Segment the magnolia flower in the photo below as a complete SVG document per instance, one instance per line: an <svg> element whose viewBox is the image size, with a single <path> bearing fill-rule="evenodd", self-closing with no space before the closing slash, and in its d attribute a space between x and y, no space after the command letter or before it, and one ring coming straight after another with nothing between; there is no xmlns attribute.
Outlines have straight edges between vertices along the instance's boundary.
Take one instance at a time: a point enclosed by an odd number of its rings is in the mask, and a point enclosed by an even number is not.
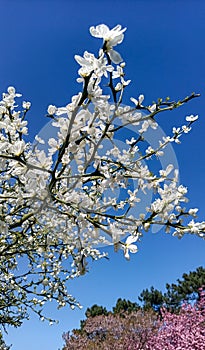
<svg viewBox="0 0 205 350"><path fill-rule="evenodd" d="M17 140L13 146L12 144L11 151L15 156L20 156L23 152L25 149L25 145L26 147L24 140L18 140L18 142Z"/></svg>
<svg viewBox="0 0 205 350"><path fill-rule="evenodd" d="M191 122L193 122L197 120L198 119L198 115L194 116L195 115L189 115L191 116L186 116L186 121Z"/></svg>
<svg viewBox="0 0 205 350"><path fill-rule="evenodd" d="M155 112L156 110L156 104L155 103L152 105L148 107L150 108L148 108L151 113Z"/></svg>
<svg viewBox="0 0 205 350"><path fill-rule="evenodd" d="M198 212L198 208L191 208L191 210L190 208L188 212L189 214L190 215L196 217L196 213Z"/></svg>
<svg viewBox="0 0 205 350"><path fill-rule="evenodd" d="M185 125L184 126L183 124L182 129L184 133L188 133L191 129L192 128Z"/></svg>
<svg viewBox="0 0 205 350"><path fill-rule="evenodd" d="M41 144L45 144L45 141L37 135L36 134L35 139L36 141Z"/></svg>
<svg viewBox="0 0 205 350"><path fill-rule="evenodd" d="M123 41L124 36L123 32L127 29L126 28L122 29L121 25L118 25L114 27L114 28L110 30L108 26L104 24L101 24L95 27L94 26L90 27L90 32L92 36L99 38L103 38L105 40L103 41L109 42L110 47L111 46L115 46Z"/></svg>
<svg viewBox="0 0 205 350"><path fill-rule="evenodd" d="M115 87L115 91L119 91L122 90L122 84L121 83L117 83L117 85Z"/></svg>
<svg viewBox="0 0 205 350"><path fill-rule="evenodd" d="M116 71L113 71L112 76L113 79L120 78L118 77L123 77L124 75L123 67L123 63L121 63L121 64L117 66Z"/></svg>
<svg viewBox="0 0 205 350"><path fill-rule="evenodd" d="M137 241L138 240L138 236L129 236L126 240L124 244L123 245L124 255L127 260L131 259L130 258L129 254L129 250L131 253L136 253L138 250L137 246L135 244L131 244Z"/></svg>
<svg viewBox="0 0 205 350"><path fill-rule="evenodd" d="M49 105L47 110L49 115L52 115L56 113L57 109L57 107L53 105Z"/></svg>
<svg viewBox="0 0 205 350"><path fill-rule="evenodd" d="M86 51L85 50L83 57L79 56L80 55L75 55L74 57L78 64L82 66L82 67L79 72L79 75L84 76L89 76L90 73L94 70L95 60L97 60L94 55Z"/></svg>
<svg viewBox="0 0 205 350"><path fill-rule="evenodd" d="M23 95L16 93L16 89L12 86L9 86L7 90L9 95L11 95L13 97L20 97Z"/></svg>
<svg viewBox="0 0 205 350"><path fill-rule="evenodd" d="M23 107L24 108L28 110L29 108L30 110L31 104L30 102L23 101L22 105Z"/></svg>
<svg viewBox="0 0 205 350"><path fill-rule="evenodd" d="M83 57L76 55L74 57L78 64L82 66L79 70L78 72L80 76L84 77L89 76L92 71L94 71L96 75L96 76L100 77L104 74L106 78L108 76L107 71L111 72L114 68L110 65L107 65L107 60L104 56L104 52L101 52L100 56L98 59L92 54L86 51L85 50Z"/></svg>
<svg viewBox="0 0 205 350"><path fill-rule="evenodd" d="M164 171L163 169L159 171L161 177L167 177L171 172L174 168L173 164L169 164Z"/></svg>
<svg viewBox="0 0 205 350"><path fill-rule="evenodd" d="M114 64L119 64L122 60L122 58L119 53L114 50L113 51L113 47L122 42L124 37L124 34L123 34L126 29L127 28L122 29L121 25L118 25L114 27L114 28L110 30L109 27L104 24L99 25L95 27L93 25L90 29L90 31L91 35L95 37L104 39L106 50L112 62L116 63Z"/></svg>
<svg viewBox="0 0 205 350"><path fill-rule="evenodd" d="M137 106L141 106L144 99L144 95L141 94L138 98L138 100L132 97L130 99L136 106L137 108Z"/></svg>
<svg viewBox="0 0 205 350"><path fill-rule="evenodd" d="M48 141L48 143L51 148L49 148L49 155L53 155L54 153L60 149L61 144L59 140L58 141L53 138L50 138Z"/></svg>

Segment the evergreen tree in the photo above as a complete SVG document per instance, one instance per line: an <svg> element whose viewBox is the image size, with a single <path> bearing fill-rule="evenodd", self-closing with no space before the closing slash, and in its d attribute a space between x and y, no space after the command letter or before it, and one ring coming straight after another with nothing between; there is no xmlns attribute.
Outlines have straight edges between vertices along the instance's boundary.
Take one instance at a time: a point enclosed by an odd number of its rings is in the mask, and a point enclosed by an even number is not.
<svg viewBox="0 0 205 350"><path fill-rule="evenodd" d="M85 313L85 314L87 318L92 317L98 316L101 315L107 315L108 313L108 312L106 308L102 306L97 306L99 305L95 304L94 305L90 307L92 308L87 308L87 309Z"/></svg>
<svg viewBox="0 0 205 350"><path fill-rule="evenodd" d="M159 312L161 307L164 306L169 310L173 312L177 312L180 308L183 302L185 301L189 303L198 300L200 295L200 288L205 289L205 268L199 266L196 270L188 273L184 273L181 280L177 278L177 283L166 284L166 291L164 294L156 289L152 286L149 291L148 289L143 290L138 299L143 303L143 309L148 309L152 308L154 310Z"/></svg>
<svg viewBox="0 0 205 350"><path fill-rule="evenodd" d="M116 304L113 308L113 313L116 314L122 314L126 312L129 313L136 311L140 309L140 307L136 302L132 302L128 300L119 298L116 303Z"/></svg>
<svg viewBox="0 0 205 350"><path fill-rule="evenodd" d="M167 291L166 296L165 294L166 300L166 302L169 306L169 303L174 306L179 307L183 301L192 302L190 301L195 301L199 299L200 292L199 289L203 287L204 289L205 287L205 268L201 267L197 267L196 271L189 272L189 274L185 273L182 276L182 280L178 279L176 284L166 285Z"/></svg>
<svg viewBox="0 0 205 350"><path fill-rule="evenodd" d="M142 302L143 302L143 307L145 310L152 309L155 311L159 312L160 308L163 306L164 302L164 296L161 291L159 291L152 286L150 289L150 291L147 289L143 290L138 299Z"/></svg>

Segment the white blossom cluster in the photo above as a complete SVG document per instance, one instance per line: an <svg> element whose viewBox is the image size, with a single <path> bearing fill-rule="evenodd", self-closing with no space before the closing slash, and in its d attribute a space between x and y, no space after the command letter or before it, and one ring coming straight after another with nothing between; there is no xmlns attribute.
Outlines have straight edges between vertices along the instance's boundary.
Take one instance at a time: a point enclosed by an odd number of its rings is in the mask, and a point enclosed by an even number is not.
<svg viewBox="0 0 205 350"><path fill-rule="evenodd" d="M173 135L163 138L155 150L150 146L141 148L146 130L152 129L153 134L158 127L154 117L159 113L176 108L198 95L193 94L178 102L172 102L167 98L147 106L143 105L144 95L131 98L132 107L122 105L124 89L129 85L130 80L125 80L124 63L120 54L112 48L123 41L125 29L118 25L110 30L105 24L90 28L91 35L104 40L98 56L86 51L82 57L76 54L75 59L80 66L78 82L83 84L82 92L72 98L71 102L65 107L48 106L48 114L56 131L56 136L46 141L36 136L34 145L26 141L28 130L26 115L32 104L24 101L20 107L16 101L20 96L12 86L3 95L0 108L0 229L1 293L5 295L5 304L1 309L1 319L5 321L6 315L10 317L10 322L17 323L25 316L29 306L43 318L41 311L43 304L47 301L55 299L61 307L69 303L72 309L79 303L67 292L67 281L87 272L88 259L96 260L107 256L98 246L113 243L115 250L122 249L126 259L130 259L129 252L136 253L138 249L135 244L152 225L164 225L165 231L181 238L186 232L205 238L205 222L194 222L197 209L184 209L187 189L178 183L178 172L171 164L154 175L144 161L163 156L163 151L170 142L179 142L180 137L190 131L192 123L198 118L192 115L186 117L187 124L173 130ZM116 142L126 125L133 125L139 138L127 137L125 149L118 147ZM133 208L138 206L141 199L141 193L146 194L150 189L153 193L153 200L143 213L133 216ZM124 190L124 196L117 195L120 189ZM46 150L41 147L46 144ZM132 188L133 180L136 186ZM24 267L22 272L21 260ZM10 307L7 300L11 301Z"/></svg>

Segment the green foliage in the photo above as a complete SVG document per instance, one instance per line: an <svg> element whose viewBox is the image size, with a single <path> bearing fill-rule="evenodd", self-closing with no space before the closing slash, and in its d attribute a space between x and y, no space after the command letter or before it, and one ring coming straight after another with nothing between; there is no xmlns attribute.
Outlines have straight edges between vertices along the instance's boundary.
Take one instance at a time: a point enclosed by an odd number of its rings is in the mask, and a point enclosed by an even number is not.
<svg viewBox="0 0 205 350"><path fill-rule="evenodd" d="M136 302L132 302L128 300L119 298L116 303L112 310L114 311L110 312L108 312L106 308L102 306L95 304L89 308L87 308L85 314L86 318L88 318L103 315L107 315L111 313L115 314L114 315L118 314L120 315L125 313L125 312L129 314L132 312L138 311L140 308L140 307ZM83 328L84 322L85 321L81 321L81 324Z"/></svg>
<svg viewBox="0 0 205 350"><path fill-rule="evenodd" d="M147 289L143 290L138 299L142 302L143 302L143 307L145 310L152 309L158 312L163 305L164 303L164 297L161 291L159 291L152 286L150 289L150 291Z"/></svg>
<svg viewBox="0 0 205 350"><path fill-rule="evenodd" d="M106 308L102 306L100 306L96 304L95 304L89 308L86 309L85 313L86 319L91 318L102 315L108 315L108 312ZM78 332L82 333L86 322L85 320L81 320L80 323L80 330L76 330L76 332Z"/></svg>
<svg viewBox="0 0 205 350"><path fill-rule="evenodd" d="M107 309L106 308L102 306L97 306L99 305L95 304L90 308L87 308L86 312L85 313L85 314L87 318L92 317L98 316L101 315L107 315L108 313Z"/></svg>
<svg viewBox="0 0 205 350"><path fill-rule="evenodd" d="M148 289L143 290L138 299L143 303L143 308L147 310L151 308L154 310L159 312L161 307L164 306L169 310L173 312L177 312L181 306L184 301L191 302L199 300L199 290L201 287L205 287L205 268L201 267L197 267L196 271L182 274L182 280L178 279L176 284L166 284L166 291L164 294L156 289L152 286L149 291Z"/></svg>
<svg viewBox="0 0 205 350"><path fill-rule="evenodd" d="M179 306L182 301L186 301L189 302L193 301L198 300L199 296L199 288L204 287L205 287L205 268L201 267L199 267L195 270L197 271L189 272L189 274L185 273L182 276L182 280L178 279L176 284L167 285L166 284L168 301L170 300L174 305L174 299L176 299L176 305ZM177 304L177 300L178 298L178 302Z"/></svg>
<svg viewBox="0 0 205 350"><path fill-rule="evenodd" d="M122 314L126 312L130 314L132 312L136 311L140 309L139 305L135 302L132 302L128 300L119 298L117 301L116 305L113 308L113 313L116 314Z"/></svg>

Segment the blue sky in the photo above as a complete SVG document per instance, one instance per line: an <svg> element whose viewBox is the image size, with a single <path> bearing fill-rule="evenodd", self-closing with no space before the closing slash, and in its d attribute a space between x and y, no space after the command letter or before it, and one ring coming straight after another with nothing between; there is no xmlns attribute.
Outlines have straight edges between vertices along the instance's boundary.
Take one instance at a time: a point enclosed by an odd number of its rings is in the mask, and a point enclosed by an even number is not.
<svg viewBox="0 0 205 350"><path fill-rule="evenodd" d="M143 1L119 0L102 1L36 0L23 1L19 0L0 0L1 17L0 28L1 35L0 76L0 89L3 93L9 85L13 85L23 94L24 99L32 102L32 108L29 117L30 132L31 138L48 122L44 117L49 104L64 106L70 101L71 96L79 91L80 85L76 83L78 66L74 59L75 54L82 55L85 50L96 53L100 44L99 40L91 37L88 30L90 26L104 23L111 27L120 24L127 28L124 41L118 49L126 62L126 77L133 81L128 88L125 103L129 103L129 97L144 93L147 104L158 98L169 96L173 99L183 98L194 91L201 93L201 97L176 111L161 115L158 119L159 124L166 133L170 132L173 126L180 126L187 114L199 114L199 119L190 134L183 138L182 144L174 148L179 165L181 182L189 188L190 207L200 207L199 217L201 221L205 216L205 206L204 202L205 192L204 178L205 172L205 140L204 136L205 126L204 90L205 86L205 4L203 0L184 1L148 0ZM57 312L53 304L47 307L48 314L61 320L58 325L50 326L41 322L34 316L19 329L10 329L6 339L8 344L13 344L12 350L33 349L56 350L62 347L62 333L79 326L79 320L83 318L86 308L96 303L111 308L119 297L137 301L137 297L144 288L148 288L153 284L155 288L163 289L166 282L173 282L184 273L204 265L205 243L198 238L188 236L180 240L164 234L162 231L156 234L146 234L140 246L139 254L133 255L130 263L124 260L121 253L115 255L109 247L110 261L104 260L90 266L90 273L70 284L70 290L84 306L83 311L64 309Z"/></svg>

